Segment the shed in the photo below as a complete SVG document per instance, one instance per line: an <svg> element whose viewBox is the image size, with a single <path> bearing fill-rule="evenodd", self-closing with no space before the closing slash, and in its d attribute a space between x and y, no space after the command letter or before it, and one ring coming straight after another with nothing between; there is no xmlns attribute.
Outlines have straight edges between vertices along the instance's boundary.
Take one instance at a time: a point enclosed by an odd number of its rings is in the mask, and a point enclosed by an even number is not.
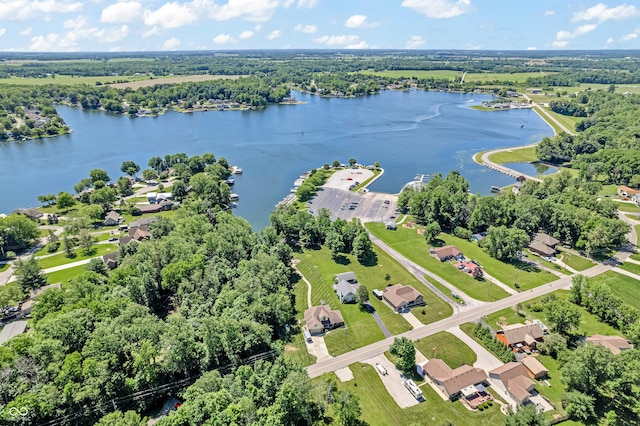
<svg viewBox="0 0 640 426"><path fill-rule="evenodd" d="M525 367L530 375L535 379L541 379L548 375L548 371L540 361L535 357L531 356L527 356L520 361Z"/></svg>

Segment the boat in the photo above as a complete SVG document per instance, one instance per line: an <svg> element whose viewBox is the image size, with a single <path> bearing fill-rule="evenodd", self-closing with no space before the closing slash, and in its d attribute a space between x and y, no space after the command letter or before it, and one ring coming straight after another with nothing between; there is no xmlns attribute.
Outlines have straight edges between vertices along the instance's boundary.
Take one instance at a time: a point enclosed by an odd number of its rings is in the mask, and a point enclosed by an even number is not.
<svg viewBox="0 0 640 426"><path fill-rule="evenodd" d="M230 166L231 174L241 174L243 173L243 169L237 166Z"/></svg>
<svg viewBox="0 0 640 426"><path fill-rule="evenodd" d="M235 193L231 193L229 196L229 200L232 201L238 201L239 199L239 195Z"/></svg>
<svg viewBox="0 0 640 426"><path fill-rule="evenodd" d="M501 192L501 188L497 186L491 186L491 192L498 193L496 192Z"/></svg>
<svg viewBox="0 0 640 426"><path fill-rule="evenodd" d="M238 205L238 203L236 202L230 202L230 207L232 208L236 208Z"/></svg>
<svg viewBox="0 0 640 426"><path fill-rule="evenodd" d="M226 184L230 186L234 185L235 183L235 179L233 178L227 178L225 181Z"/></svg>

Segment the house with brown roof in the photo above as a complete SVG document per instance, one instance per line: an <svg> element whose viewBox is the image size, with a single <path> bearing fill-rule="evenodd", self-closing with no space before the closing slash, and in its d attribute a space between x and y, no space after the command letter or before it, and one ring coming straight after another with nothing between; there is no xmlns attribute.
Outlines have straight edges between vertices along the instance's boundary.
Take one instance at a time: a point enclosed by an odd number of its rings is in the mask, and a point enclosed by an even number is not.
<svg viewBox="0 0 640 426"><path fill-rule="evenodd" d="M631 188L627 186L623 185L618 187L618 195L621 197L631 197L637 194L640 194L640 190Z"/></svg>
<svg viewBox="0 0 640 426"><path fill-rule="evenodd" d="M601 345L605 347L611 351L615 355L619 354L622 351L632 349L632 345L624 338L619 336L608 336L598 334L585 338L586 343L597 345Z"/></svg>
<svg viewBox="0 0 640 426"><path fill-rule="evenodd" d="M457 259L462 258L462 253L457 247L452 245L431 249L431 253L442 262L446 261L450 259Z"/></svg>
<svg viewBox="0 0 640 426"><path fill-rule="evenodd" d="M527 403L535 390L535 383L531 377L523 364L515 362L510 362L489 372L489 378L495 386L505 392L519 405Z"/></svg>
<svg viewBox="0 0 640 426"><path fill-rule="evenodd" d="M143 226L135 227L130 227L128 231L131 238L132 239L138 241L146 240L150 239L152 235L150 231L148 230L148 226L144 225Z"/></svg>
<svg viewBox="0 0 640 426"><path fill-rule="evenodd" d="M306 324L306 326L310 334L321 334L325 331L331 330L344 325L344 321L340 311L331 309L329 305L322 304L322 305L309 308L304 313L304 317Z"/></svg>
<svg viewBox="0 0 640 426"><path fill-rule="evenodd" d="M522 352L531 349L535 349L538 342L542 341L544 333L539 324L527 322L524 324L515 324L502 326L502 330L498 330L496 333L496 338L508 347L516 352Z"/></svg>
<svg viewBox="0 0 640 426"><path fill-rule="evenodd" d="M396 284L385 289L382 296L384 300L392 306L396 311L400 311L404 309L425 304L423 295L413 288L413 287L400 284Z"/></svg>
<svg viewBox="0 0 640 426"><path fill-rule="evenodd" d="M452 369L440 359L433 358L421 365L422 372L418 371L423 377L426 376L433 381L440 390L451 400L456 400L462 395L464 390L470 387L475 387L479 391L484 391L484 386L488 386L487 379L487 375L485 371L465 364L455 369ZM464 393L471 393L466 391Z"/></svg>
<svg viewBox="0 0 640 426"><path fill-rule="evenodd" d="M13 211L13 214L21 214L26 216L34 220L38 220L43 217L44 214L38 210L34 208L30 208L26 209L24 208L20 208Z"/></svg>
<svg viewBox="0 0 640 426"><path fill-rule="evenodd" d="M118 266L118 262L119 254L117 251L115 252L108 253L102 256L102 259L106 266L110 269L114 269Z"/></svg>
<svg viewBox="0 0 640 426"><path fill-rule="evenodd" d="M124 222L124 218L119 214L116 212L112 210L106 216L103 222L103 225L108 226L115 226L120 224Z"/></svg>
<svg viewBox="0 0 640 426"><path fill-rule="evenodd" d="M537 233L534 237L530 243L528 247L532 252L541 256L546 257L551 256L555 254L557 245L559 244L559 240L545 233Z"/></svg>
<svg viewBox="0 0 640 426"><path fill-rule="evenodd" d="M525 367L531 377L538 380L543 378L548 375L548 371L540 361L536 357L532 356L527 356L520 361Z"/></svg>
<svg viewBox="0 0 640 426"><path fill-rule="evenodd" d="M550 247L555 249L557 245L558 245L560 241L553 237L545 233L539 232L533 237L534 241L538 241Z"/></svg>

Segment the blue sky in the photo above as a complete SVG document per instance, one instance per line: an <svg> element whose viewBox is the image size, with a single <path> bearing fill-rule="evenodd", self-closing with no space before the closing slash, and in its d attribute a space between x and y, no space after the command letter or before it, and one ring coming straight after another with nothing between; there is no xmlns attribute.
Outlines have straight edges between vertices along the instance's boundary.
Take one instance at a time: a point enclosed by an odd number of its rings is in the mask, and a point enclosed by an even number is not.
<svg viewBox="0 0 640 426"><path fill-rule="evenodd" d="M536 49L640 49L640 4L635 0L626 3L577 0L562 1L542 0L187 0L89 0L0 0L0 51L125 51L314 48L347 49L361 48L400 49L496 49L513 50Z"/></svg>

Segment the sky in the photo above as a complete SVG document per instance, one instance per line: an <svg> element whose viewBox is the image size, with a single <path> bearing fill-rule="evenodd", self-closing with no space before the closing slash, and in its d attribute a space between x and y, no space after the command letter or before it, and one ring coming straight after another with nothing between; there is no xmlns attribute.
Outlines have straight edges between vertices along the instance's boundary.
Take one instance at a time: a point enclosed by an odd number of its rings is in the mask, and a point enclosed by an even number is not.
<svg viewBox="0 0 640 426"><path fill-rule="evenodd" d="M185 0L0 0L0 51L50 52L85 51L170 51L193 50L280 49L466 49L481 50L640 49L640 0L631 0L627 3L574 0L561 1L553 0Z"/></svg>

